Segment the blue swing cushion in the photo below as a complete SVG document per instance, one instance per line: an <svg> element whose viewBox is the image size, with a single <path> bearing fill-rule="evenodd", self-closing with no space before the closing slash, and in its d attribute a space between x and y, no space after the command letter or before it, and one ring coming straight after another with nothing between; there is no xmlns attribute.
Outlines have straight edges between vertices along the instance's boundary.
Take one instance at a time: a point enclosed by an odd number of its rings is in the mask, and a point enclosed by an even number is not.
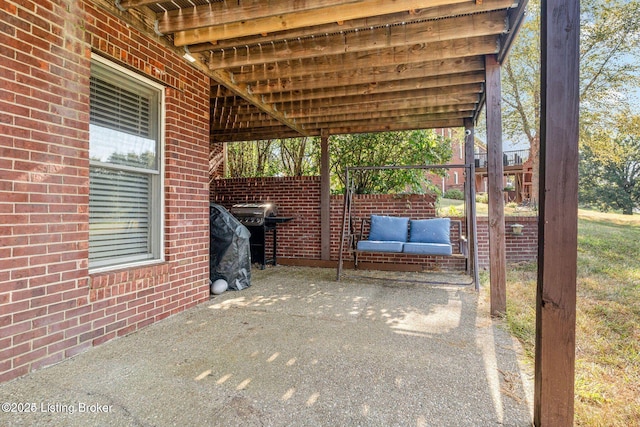
<svg viewBox="0 0 640 427"><path fill-rule="evenodd" d="M442 255L452 255L452 250L450 238L450 218L433 218L435 219L415 220L411 220L409 230L409 241L403 245L403 252L415 254Z"/></svg>
<svg viewBox="0 0 640 427"><path fill-rule="evenodd" d="M370 228L369 235L367 240L362 240L357 243L357 250L364 251L387 252L402 252L403 246L407 240L408 227L409 223L409 218L401 217L384 216L376 215L371 215L370 220Z"/></svg>

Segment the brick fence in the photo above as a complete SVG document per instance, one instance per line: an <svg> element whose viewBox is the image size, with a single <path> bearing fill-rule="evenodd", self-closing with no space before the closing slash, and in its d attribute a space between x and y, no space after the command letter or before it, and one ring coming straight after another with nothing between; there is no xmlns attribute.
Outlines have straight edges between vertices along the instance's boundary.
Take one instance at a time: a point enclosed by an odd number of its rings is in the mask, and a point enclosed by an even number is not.
<svg viewBox="0 0 640 427"><path fill-rule="evenodd" d="M278 229L278 258L282 263L297 262L294 260L320 261L321 256L320 205L320 177L296 177L274 178L258 178L219 179L212 182L210 189L210 200L228 208L237 203L261 201L272 202L279 206L279 215L295 217L293 221ZM359 221L373 213L418 218L435 217L435 198L430 195L414 195L355 195L352 214L356 227L360 227ZM506 217L506 250L508 262L518 262L535 260L537 256L537 217ZM430 269L459 270L464 269L464 261L456 258L426 256L369 254L360 258L364 264L373 263L379 267L404 265L409 269ZM331 200L331 261L338 261L340 234L343 217L344 199L342 195L332 195ZM488 218L478 217L478 255L480 267L485 268L489 265L488 230ZM524 225L521 235L515 235L510 231L513 223L519 223ZM350 254L346 254L345 260L351 260Z"/></svg>

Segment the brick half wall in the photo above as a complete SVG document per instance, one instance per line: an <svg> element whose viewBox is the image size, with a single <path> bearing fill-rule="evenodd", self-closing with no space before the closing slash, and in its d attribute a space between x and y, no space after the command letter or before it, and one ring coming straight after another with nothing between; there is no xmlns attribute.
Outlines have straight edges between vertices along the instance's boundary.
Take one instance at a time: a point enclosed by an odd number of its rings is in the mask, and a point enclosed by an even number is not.
<svg viewBox="0 0 640 427"><path fill-rule="evenodd" d="M278 233L278 259L283 263L293 262L301 260L315 261L321 266L320 195L320 177L306 177L217 179L212 182L210 189L211 201L230 209L233 204L262 201L275 203L279 208L279 215L295 217L293 221L280 227ZM435 217L435 200L432 195L354 195L352 217L355 227L359 230L361 219L373 214L408 216L415 219ZM537 217L506 217L507 262L531 261L537 259ZM373 263L379 266L404 265L409 269L444 270L464 271L464 261L456 258L377 254L360 257L363 263ZM338 261L340 234L343 218L344 196L334 194L331 198L331 261ZM489 267L488 224L487 217L478 217L478 251L480 268ZM513 235L510 226L516 222L525 225L521 235ZM345 260L351 261L351 255L345 252Z"/></svg>

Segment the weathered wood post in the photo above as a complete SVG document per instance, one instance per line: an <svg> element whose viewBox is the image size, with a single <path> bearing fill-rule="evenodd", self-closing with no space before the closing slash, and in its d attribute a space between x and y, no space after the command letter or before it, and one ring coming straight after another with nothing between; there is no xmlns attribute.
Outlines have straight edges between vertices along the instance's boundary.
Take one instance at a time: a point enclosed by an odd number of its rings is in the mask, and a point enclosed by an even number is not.
<svg viewBox="0 0 640 427"><path fill-rule="evenodd" d="M477 255L477 222L475 176L475 140L473 119L465 119L465 163L467 167L465 171L467 175L465 181L467 187L465 192L467 213L466 217L467 221L467 235L469 247L468 263L473 275L475 289L479 291L478 253Z"/></svg>
<svg viewBox="0 0 640 427"><path fill-rule="evenodd" d="M542 2L541 25L541 90L540 195L538 282L536 308L536 346L534 412L534 423L538 426L572 426L574 417L575 337L576 305L577 250L579 77L579 0L547 0Z"/></svg>
<svg viewBox="0 0 640 427"><path fill-rule="evenodd" d="M492 316L500 316L506 312L506 254L503 185L503 176L504 172L502 138L501 99L500 65L494 55L485 56L486 63L486 111L487 133L487 164L489 207L488 217L489 225L489 251L490 273L490 311Z"/></svg>
<svg viewBox="0 0 640 427"><path fill-rule="evenodd" d="M321 202L320 206L321 212L321 260L330 260L330 179L329 156L329 131L323 130L321 134L321 166L320 170L321 178Z"/></svg>

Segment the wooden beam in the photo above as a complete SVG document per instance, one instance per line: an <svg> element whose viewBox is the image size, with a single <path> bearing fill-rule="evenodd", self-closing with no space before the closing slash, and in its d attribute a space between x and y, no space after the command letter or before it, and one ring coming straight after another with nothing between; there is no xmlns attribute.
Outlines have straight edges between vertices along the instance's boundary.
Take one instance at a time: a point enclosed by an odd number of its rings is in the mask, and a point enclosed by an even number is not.
<svg viewBox="0 0 640 427"><path fill-rule="evenodd" d="M301 28L368 17L373 10L378 15L389 14L416 9L460 3L468 0L397 0L392 2L387 0L336 1L326 0L286 2L275 0L266 0L268 2L250 3L248 7L242 4L232 7L223 6L216 11L216 3L195 9L191 14L184 13L172 19L170 27L165 21L159 25L161 32L174 33L176 47L177 46L276 32L284 29ZM180 28L195 28L181 32Z"/></svg>
<svg viewBox="0 0 640 427"><path fill-rule="evenodd" d="M464 123L463 119L443 121L429 121L421 122L418 127L414 124L404 124L392 122L383 124L377 123L373 125L361 126L346 126L333 128L326 130L332 135L356 133L366 133L422 129L430 129L444 127L462 127ZM212 134L211 142L234 142L260 140L269 139L298 137L299 134L285 127L279 128L256 128L227 132L217 132ZM322 129L308 129L308 134L314 136L320 136Z"/></svg>
<svg viewBox="0 0 640 427"><path fill-rule="evenodd" d="M466 116L475 112L476 104L464 104L460 106L455 105L438 107L415 108L403 110L381 110L360 112L349 115L348 120L370 120L391 119L404 116L413 116L432 117L433 119L446 118L445 114L455 114L455 117ZM314 123L324 123L344 121L346 118L344 114L334 114L322 116L311 116L299 119L298 122L303 125Z"/></svg>
<svg viewBox="0 0 640 427"><path fill-rule="evenodd" d="M541 86L540 199L538 279L536 307L536 344L534 406L534 423L538 426L571 426L574 422L575 338L576 315L578 174L579 94L579 55L580 13L579 0L548 0L542 3L541 22Z"/></svg>
<svg viewBox="0 0 640 427"><path fill-rule="evenodd" d="M287 91L271 93L265 92L256 92L252 86L250 89L252 94L262 93L266 102L291 102L315 99L321 99L382 93L388 93L412 90L443 88L484 82L485 77L483 72L472 73L454 74L446 76L440 76L410 79L403 79L396 77L396 80L389 81L375 82L368 84L364 84L345 86L331 85L329 78L324 83L325 87L308 90L303 90L299 88L293 88Z"/></svg>
<svg viewBox="0 0 640 427"><path fill-rule="evenodd" d="M503 158L502 135L500 66L494 55L486 56L486 104L488 183L489 210L488 214L489 222L489 251L490 273L490 311L492 316L502 316L506 311L506 264L505 231L503 188Z"/></svg>
<svg viewBox="0 0 640 427"><path fill-rule="evenodd" d="M488 0L479 6L472 1L449 5L416 10L414 14L408 16L406 12L387 15L380 15L347 21L341 24L335 23L275 32L265 35L258 35L232 39L220 40L214 43L204 43L189 46L190 51L196 53L211 50L270 43L288 39L306 38L313 35L324 34L330 34L360 29L399 24L428 19L440 19L469 14L487 12L502 9L513 8L518 5L518 0ZM161 21L171 17L175 12L169 12L168 17L165 13L157 18Z"/></svg>
<svg viewBox="0 0 640 427"><path fill-rule="evenodd" d="M370 108L370 104L386 101L407 100L414 100L422 98L430 98L462 96L463 97L472 93L479 94L482 90L482 84L477 83L454 86L434 88L420 89L416 90L373 94L369 95L361 96L360 95L339 97L317 100L300 101L289 103L274 103L273 105L280 111L290 110L296 108L300 109L338 107L348 105L355 105L351 111L356 111L355 108L365 109ZM414 106L420 105L418 100ZM447 102L448 105L453 102Z"/></svg>
<svg viewBox="0 0 640 427"><path fill-rule="evenodd" d="M347 72L318 76L314 75L292 79L273 79L264 83L260 82L249 86L251 93L266 95L275 102L281 102L294 101L304 93L304 98L309 99L330 97L332 92L341 96L391 91L404 86L403 90L455 85L467 83L478 83L484 81L484 61L456 61L460 68L441 75L437 64L443 61L436 62L432 67L413 67L409 70L396 71L386 67L381 70L367 74L363 72L352 76L350 80Z"/></svg>
<svg viewBox="0 0 640 427"><path fill-rule="evenodd" d="M229 70L233 73L236 83L248 83L278 78L282 79L329 73L337 73L341 76L347 77L348 72L355 77L379 72L386 67L394 67L397 73L402 73L409 69L412 64L421 64L436 61L457 60L462 61L466 58L474 59L479 56L498 53L499 47L494 36L485 36L477 38L452 40L391 49L378 52L374 51L356 54L348 52L340 56L320 57L295 61L286 61L254 67L236 68ZM217 68L208 62L209 69Z"/></svg>
<svg viewBox="0 0 640 427"><path fill-rule="evenodd" d="M332 128L329 130L332 135L359 133L370 133L392 131L396 131L422 129L431 129L445 127L462 127L464 122L462 118L457 120L441 121L428 121L422 122L418 127L414 124L404 124L393 122L382 124L378 123L373 125L363 126L348 126Z"/></svg>
<svg viewBox="0 0 640 427"><path fill-rule="evenodd" d="M325 130L321 130L321 160L320 164L321 186L320 208L321 226L321 260L330 260L330 248L331 226L330 216L331 212L330 205L330 174L329 151L329 133Z"/></svg>
<svg viewBox="0 0 640 427"><path fill-rule="evenodd" d="M291 138L300 137L299 133L290 129L283 125L281 128L267 128L269 129L259 128L243 129L239 130L222 132L214 132L211 137L211 142L231 142L250 141L271 139L278 138Z"/></svg>
<svg viewBox="0 0 640 427"><path fill-rule="evenodd" d="M463 112L423 115L402 115L397 117L392 120L394 124L398 124L410 128L416 129L421 128L421 123L432 121L443 121L460 120L472 117L473 111L468 112ZM331 121L316 121L304 124L305 128L334 128L351 126L352 127L367 127L381 123L380 119L363 119L357 120L355 119L342 117Z"/></svg>
<svg viewBox="0 0 640 427"><path fill-rule="evenodd" d="M158 3L158 0L123 0L119 2L119 7L123 9L138 8L149 5L153 4Z"/></svg>
<svg viewBox="0 0 640 427"><path fill-rule="evenodd" d="M250 94L247 90L246 85L238 84L235 83L231 74L223 70L219 70L215 71L209 71L211 77L219 83L223 84L229 89L259 109L273 117L284 125L299 133L300 135L307 136L306 132L293 121L288 119L280 112L272 106L264 103L261 99Z"/></svg>
<svg viewBox="0 0 640 427"><path fill-rule="evenodd" d="M436 42L501 34L509 30L505 11L495 11L484 14L464 16L441 20L427 21L423 23L384 27L352 32L333 34L318 37L230 49L212 51L210 66L215 69L247 66L284 61L293 61L321 56L342 55L346 52L362 52ZM177 41L176 46L182 46Z"/></svg>
<svg viewBox="0 0 640 427"><path fill-rule="evenodd" d="M433 106L424 106L416 105L410 102L404 102L402 108L393 108L386 103L378 103L378 108L355 111L349 117L362 118L379 118L396 117L402 114L416 115L425 114L433 114L475 110L477 106L475 102L446 104ZM332 108L326 107L324 115L317 108L312 112L310 109L308 114L300 110L285 112L286 116L292 118L296 115L297 119L296 122L304 123L305 120L309 120L315 117L344 117L344 112L334 112ZM238 112L235 113L239 120L257 120L266 121L273 118L263 113ZM475 99L479 98L476 95ZM397 103L392 104L397 106Z"/></svg>
<svg viewBox="0 0 640 427"><path fill-rule="evenodd" d="M313 117L306 118L298 120L297 123L305 128L305 130L314 129L321 129L331 127L358 126L378 123L382 120L391 121L404 124L415 123L418 129L421 122L427 121L446 120L472 117L476 109L471 108L467 110L459 110L454 112L442 113L416 113L412 114L404 110L396 111L394 116L392 112L383 113L379 112L369 115L365 113L350 115L340 115ZM237 129L250 129L256 127L262 128L275 127L280 127L283 125L274 119L258 120L247 120L245 121L240 118L234 118L233 123L220 129L228 130Z"/></svg>
<svg viewBox="0 0 640 427"><path fill-rule="evenodd" d="M476 291L479 291L479 275L477 227L476 195L475 178L475 127L472 119L465 119L464 123L465 129L465 162L469 167L466 171L465 183L467 187L467 191L465 193L467 210L467 237L469 245L468 263L469 263Z"/></svg>
<svg viewBox="0 0 640 427"><path fill-rule="evenodd" d="M286 116L292 119L304 117L321 116L341 114L352 114L359 111L361 112L381 110L406 109L419 105L426 108L431 107L435 108L459 104L476 104L479 100L478 94L466 94L453 96L449 95L434 96L430 96L423 98L419 98L388 100L383 100L363 105L359 107L350 104L339 106L294 106L287 111Z"/></svg>

